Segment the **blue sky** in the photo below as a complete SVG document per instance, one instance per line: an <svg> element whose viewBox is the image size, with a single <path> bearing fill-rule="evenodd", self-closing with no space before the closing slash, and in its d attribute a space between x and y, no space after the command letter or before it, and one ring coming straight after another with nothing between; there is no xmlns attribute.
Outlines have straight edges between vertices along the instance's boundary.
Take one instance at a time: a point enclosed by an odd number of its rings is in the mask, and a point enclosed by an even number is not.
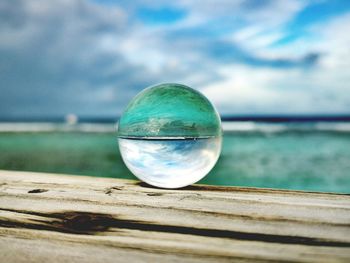
<svg viewBox="0 0 350 263"><path fill-rule="evenodd" d="M130 99L147 86L163 82L177 82L188 85L203 92L214 104L222 115L237 114L315 114L350 113L350 33L350 1L299 0L260 0L200 1L182 0L174 2L167 1L55 0L3 0L0 4L0 117L26 117L59 116L71 113L98 117L119 115Z"/></svg>

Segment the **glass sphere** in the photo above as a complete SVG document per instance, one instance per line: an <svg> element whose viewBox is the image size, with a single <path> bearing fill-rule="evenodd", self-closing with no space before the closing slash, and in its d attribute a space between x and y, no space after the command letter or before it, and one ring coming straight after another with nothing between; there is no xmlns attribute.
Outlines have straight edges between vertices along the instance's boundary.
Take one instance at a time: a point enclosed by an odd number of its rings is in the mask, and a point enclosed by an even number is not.
<svg viewBox="0 0 350 263"><path fill-rule="evenodd" d="M199 92L184 85L168 83L149 87L140 92L129 104L119 120L118 129L118 141L121 155L125 164L133 174L141 180L153 186L164 188L180 188L194 183L200 180L213 168L219 157L221 149L222 133L220 116L207 98Z"/></svg>

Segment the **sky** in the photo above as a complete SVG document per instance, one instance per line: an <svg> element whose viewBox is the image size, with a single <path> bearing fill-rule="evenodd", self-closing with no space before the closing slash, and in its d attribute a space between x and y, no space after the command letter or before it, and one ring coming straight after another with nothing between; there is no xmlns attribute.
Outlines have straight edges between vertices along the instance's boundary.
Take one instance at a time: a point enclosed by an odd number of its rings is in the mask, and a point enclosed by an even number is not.
<svg viewBox="0 0 350 263"><path fill-rule="evenodd" d="M143 89L151 85L166 82L174 82L187 85L200 91L210 99L221 115L270 114L329 114L350 113L350 1L344 0L279 0L206 0L152 1L138 0L132 1L90 0L0 0L0 116L9 118L62 116L71 113L81 116L103 117L119 116L130 100Z"/></svg>

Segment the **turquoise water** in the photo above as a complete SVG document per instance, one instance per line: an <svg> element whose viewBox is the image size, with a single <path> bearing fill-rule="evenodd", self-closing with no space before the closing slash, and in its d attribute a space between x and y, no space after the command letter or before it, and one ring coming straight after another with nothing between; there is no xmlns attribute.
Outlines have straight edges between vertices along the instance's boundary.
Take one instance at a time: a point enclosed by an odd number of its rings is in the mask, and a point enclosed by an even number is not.
<svg viewBox="0 0 350 263"><path fill-rule="evenodd" d="M350 193L350 134L324 133L296 133L295 132L270 135L257 134L243 135L232 134L224 136L224 141L223 150L219 162L210 175L201 182L203 183L225 185L233 185L263 187L315 191L335 192Z"/></svg>
<svg viewBox="0 0 350 263"><path fill-rule="evenodd" d="M222 153L216 167L200 183L219 185L229 185L263 187L345 193L350 193L350 132L314 131L291 131L270 133L262 132L225 132ZM76 174L108 177L136 179L127 169L121 159L119 152L115 133L107 132L94 133L86 132L64 132L0 132L0 169Z"/></svg>

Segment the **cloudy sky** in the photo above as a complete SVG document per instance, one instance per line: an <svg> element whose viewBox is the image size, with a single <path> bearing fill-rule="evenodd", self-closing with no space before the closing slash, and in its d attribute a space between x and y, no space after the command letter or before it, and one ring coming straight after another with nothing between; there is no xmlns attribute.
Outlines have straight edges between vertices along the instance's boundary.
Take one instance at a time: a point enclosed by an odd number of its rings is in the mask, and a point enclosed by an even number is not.
<svg viewBox="0 0 350 263"><path fill-rule="evenodd" d="M237 0L195 1L190 0L168 1L56 0L0 0L0 116L11 117L61 116L69 113L99 117L119 115L130 99L145 87L162 82L177 82L191 86L207 95L222 115L239 114L350 113L350 1L299 0Z"/></svg>

